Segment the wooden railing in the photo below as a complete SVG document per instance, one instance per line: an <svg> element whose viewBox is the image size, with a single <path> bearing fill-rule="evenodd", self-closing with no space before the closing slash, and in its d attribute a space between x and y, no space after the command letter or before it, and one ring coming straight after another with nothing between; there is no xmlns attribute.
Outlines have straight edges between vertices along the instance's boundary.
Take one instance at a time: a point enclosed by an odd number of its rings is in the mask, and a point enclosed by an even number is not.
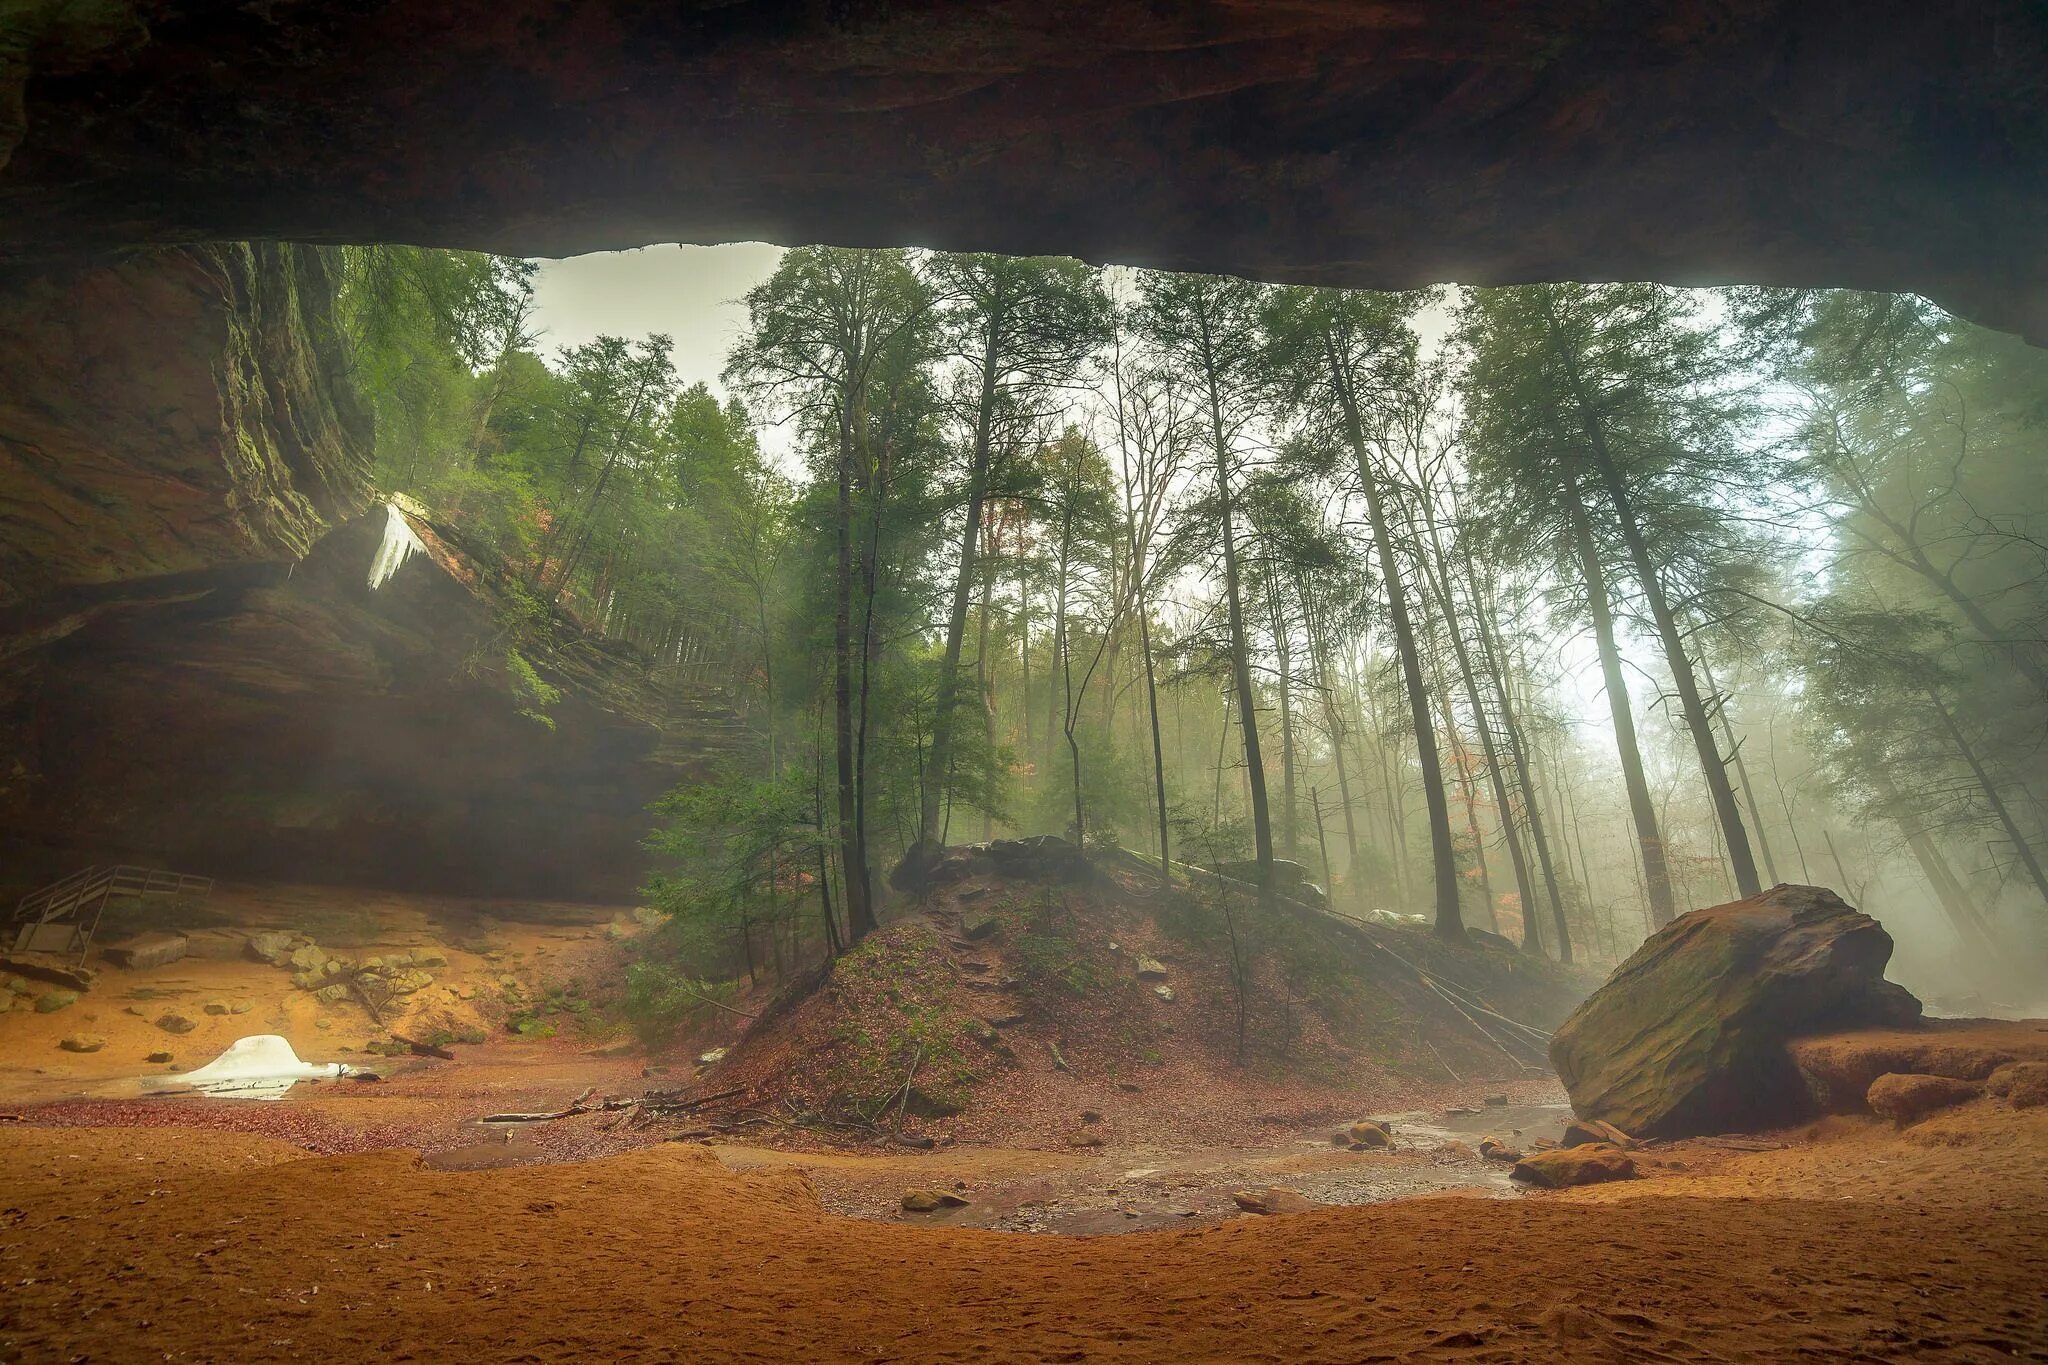
<svg viewBox="0 0 2048 1365"><path fill-rule="evenodd" d="M132 865L101 865L89 867L22 896L12 917L17 928L13 950L38 949L76 955L82 963L108 901L119 898L207 896L215 887L212 878ZM69 926L70 933L52 936L48 926ZM61 946L51 947L53 937L62 937Z"/></svg>

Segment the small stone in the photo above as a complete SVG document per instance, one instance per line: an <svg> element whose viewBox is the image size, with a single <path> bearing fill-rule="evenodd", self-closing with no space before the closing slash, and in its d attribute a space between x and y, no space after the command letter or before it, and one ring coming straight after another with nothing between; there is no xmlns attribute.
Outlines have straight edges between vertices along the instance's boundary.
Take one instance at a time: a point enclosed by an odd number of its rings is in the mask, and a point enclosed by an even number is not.
<svg viewBox="0 0 2048 1365"><path fill-rule="evenodd" d="M280 967L292 965L292 956L304 943L301 936L285 931L266 931L250 936L245 945L245 952L250 958Z"/></svg>
<svg viewBox="0 0 2048 1365"><path fill-rule="evenodd" d="M203 1006L203 1012L210 1016L224 1016L230 1013L230 1007L226 1002L218 1001L208 1001Z"/></svg>
<svg viewBox="0 0 2048 1365"><path fill-rule="evenodd" d="M311 943L306 943L291 951L287 960L293 967L303 971L320 971L330 959L328 953Z"/></svg>
<svg viewBox="0 0 2048 1365"><path fill-rule="evenodd" d="M929 1189L914 1188L904 1192L900 1200L900 1207L904 1212L922 1213L935 1211L944 1203L942 1195Z"/></svg>
<svg viewBox="0 0 2048 1365"><path fill-rule="evenodd" d="M174 1060L173 1054L165 1050L158 1050L150 1053L145 1057L146 1062L153 1064L168 1064Z"/></svg>
<svg viewBox="0 0 2048 1365"><path fill-rule="evenodd" d="M325 1018L316 1018L313 1025L318 1029L325 1030L332 1027L331 1021Z"/></svg>
<svg viewBox="0 0 2048 1365"><path fill-rule="evenodd" d="M439 969L448 967L448 960L445 954L437 950L428 949L416 951L411 954L411 964L415 967L429 969Z"/></svg>
<svg viewBox="0 0 2048 1365"><path fill-rule="evenodd" d="M156 1027L166 1032L178 1035L188 1034L196 1028L196 1023L188 1017L171 1011L161 1016L156 1021Z"/></svg>
<svg viewBox="0 0 2048 1365"><path fill-rule="evenodd" d="M1172 1002L1176 997L1172 987L1162 984L1153 987L1153 992L1157 998L1165 1002Z"/></svg>
<svg viewBox="0 0 2048 1365"><path fill-rule="evenodd" d="M1953 1107L1982 1094L1982 1087L1975 1083L1937 1075L1905 1073L1887 1073L1876 1078L1867 1089L1866 1101L1873 1112L1903 1126L1938 1110Z"/></svg>
<svg viewBox="0 0 2048 1365"><path fill-rule="evenodd" d="M1592 1143L1603 1142L1627 1150L1638 1146L1636 1140L1612 1124L1601 1120L1577 1119L1567 1126L1560 1142L1555 1145L1568 1148Z"/></svg>
<svg viewBox="0 0 2048 1365"><path fill-rule="evenodd" d="M994 915L983 911L962 911L959 922L959 929L962 936L970 941L979 941L991 935L999 925Z"/></svg>
<svg viewBox="0 0 2048 1365"><path fill-rule="evenodd" d="M1993 1071L1986 1083L1988 1093L2004 1099L2015 1109L2026 1109L2048 1105L2048 1061L2022 1061L2005 1064Z"/></svg>
<svg viewBox="0 0 2048 1365"><path fill-rule="evenodd" d="M1519 1150L1509 1146L1491 1135L1482 1139L1478 1145L1478 1152L1484 1159L1506 1162L1515 1162L1521 1160L1522 1154Z"/></svg>
<svg viewBox="0 0 2048 1365"><path fill-rule="evenodd" d="M1081 1131L1072 1133L1067 1138L1068 1145L1079 1148L1098 1148L1105 1145L1105 1140L1099 1133Z"/></svg>
<svg viewBox="0 0 2048 1365"><path fill-rule="evenodd" d="M1497 1094L1485 1097L1484 1104L1490 1107L1505 1107L1510 1102L1505 1094Z"/></svg>
<svg viewBox="0 0 2048 1365"><path fill-rule="evenodd" d="M1267 1215L1308 1212L1315 1207L1314 1202L1297 1192L1281 1186L1233 1191L1231 1197L1237 1207L1249 1213Z"/></svg>
<svg viewBox="0 0 2048 1365"><path fill-rule="evenodd" d="M1140 955L1137 960L1136 971L1140 980L1165 980L1168 975L1166 967L1156 959L1149 956Z"/></svg>
<svg viewBox="0 0 2048 1365"><path fill-rule="evenodd" d="M240 1001L232 1004L229 1012L234 1015L242 1015L252 1012L253 1006L250 1002Z"/></svg>
<svg viewBox="0 0 2048 1365"><path fill-rule="evenodd" d="M1350 1125L1345 1133L1353 1150L1390 1149L1394 1146L1391 1135L1381 1123L1371 1120L1361 1120Z"/></svg>
<svg viewBox="0 0 2048 1365"><path fill-rule="evenodd" d="M1082 1111L1080 1117L1083 1124L1097 1124L1103 1120L1103 1115L1098 1111L1090 1109Z"/></svg>
<svg viewBox="0 0 2048 1365"><path fill-rule="evenodd" d="M1477 1159L1477 1154L1468 1146L1460 1141L1452 1140L1438 1150L1443 1154L1453 1158L1467 1160Z"/></svg>
<svg viewBox="0 0 2048 1365"><path fill-rule="evenodd" d="M1633 1160L1619 1148L1607 1144L1593 1143L1580 1146L1533 1154L1517 1162L1511 1173L1511 1178L1554 1189L1637 1177L1638 1171Z"/></svg>
<svg viewBox="0 0 2048 1365"><path fill-rule="evenodd" d="M62 1050L75 1053L91 1053L98 1052L106 1046L106 1038L96 1035L75 1034L63 1038L59 1045Z"/></svg>
<svg viewBox="0 0 2048 1365"><path fill-rule="evenodd" d="M714 1065L724 1060L728 1054L729 1049L725 1047L717 1047L709 1050L699 1055L696 1060L699 1065L706 1066Z"/></svg>
<svg viewBox="0 0 2048 1365"><path fill-rule="evenodd" d="M1120 1092L1134 1094L1140 1092L1140 1085L1130 1082L1118 1082L1118 1088Z"/></svg>
<svg viewBox="0 0 2048 1365"><path fill-rule="evenodd" d="M334 983L322 986L313 992L315 999L323 1003L336 1004L348 1000L352 994L350 986L345 983Z"/></svg>
<svg viewBox="0 0 2048 1365"><path fill-rule="evenodd" d="M35 1000L34 1008L35 1012L44 1014L53 1013L73 1005L80 997L78 992L66 990L45 992Z"/></svg>

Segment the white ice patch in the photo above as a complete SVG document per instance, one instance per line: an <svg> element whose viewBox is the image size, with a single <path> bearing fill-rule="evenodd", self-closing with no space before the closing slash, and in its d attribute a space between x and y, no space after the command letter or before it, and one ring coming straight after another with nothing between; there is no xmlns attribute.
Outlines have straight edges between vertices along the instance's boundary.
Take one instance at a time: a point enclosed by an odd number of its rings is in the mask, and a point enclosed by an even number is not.
<svg viewBox="0 0 2048 1365"><path fill-rule="evenodd" d="M373 591L378 590L393 577L414 553L425 553L425 546L413 531L403 512L395 502L386 503L387 517L383 534L368 574L368 586Z"/></svg>
<svg viewBox="0 0 2048 1365"><path fill-rule="evenodd" d="M144 1089L156 1092L195 1092L225 1098L261 1100L279 1100L300 1080L336 1079L350 1074L350 1068L340 1063L314 1064L299 1060L287 1039L278 1035L257 1035L236 1040L217 1060L183 1075L144 1078Z"/></svg>

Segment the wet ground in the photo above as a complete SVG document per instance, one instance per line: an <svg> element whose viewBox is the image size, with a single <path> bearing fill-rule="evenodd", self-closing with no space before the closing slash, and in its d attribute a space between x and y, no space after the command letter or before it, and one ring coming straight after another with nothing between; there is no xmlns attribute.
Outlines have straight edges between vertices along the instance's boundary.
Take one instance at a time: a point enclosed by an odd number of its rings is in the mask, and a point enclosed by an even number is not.
<svg viewBox="0 0 2048 1365"><path fill-rule="evenodd" d="M1571 1114L1562 1102L1371 1115L1391 1126L1395 1150L1354 1152L1333 1143L1328 1128L1310 1132L1285 1145L1238 1149L1107 1148L1060 1152L959 1146L935 1155L795 1154L754 1147L714 1147L726 1167L738 1171L794 1168L806 1174L827 1209L852 1216L924 1225L1093 1236L1220 1222L1242 1214L1232 1195L1241 1190L1280 1186L1321 1205L1358 1206L1442 1193L1491 1198L1515 1198L1523 1191L1509 1179L1510 1164L1477 1155L1479 1140L1490 1135L1516 1148L1560 1136ZM950 1194L968 1202L928 1213L902 1212L901 1196L912 1187Z"/></svg>

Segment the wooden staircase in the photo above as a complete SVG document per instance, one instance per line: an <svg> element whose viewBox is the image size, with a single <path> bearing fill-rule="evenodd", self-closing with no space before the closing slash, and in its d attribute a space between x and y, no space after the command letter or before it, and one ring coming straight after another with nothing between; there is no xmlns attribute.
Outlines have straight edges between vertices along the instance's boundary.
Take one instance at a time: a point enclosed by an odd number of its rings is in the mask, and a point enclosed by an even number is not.
<svg viewBox="0 0 2048 1365"><path fill-rule="evenodd" d="M93 865L21 897L13 915L15 930L12 952L54 952L83 962L108 901L123 898L210 896L215 882L210 878L131 865Z"/></svg>

